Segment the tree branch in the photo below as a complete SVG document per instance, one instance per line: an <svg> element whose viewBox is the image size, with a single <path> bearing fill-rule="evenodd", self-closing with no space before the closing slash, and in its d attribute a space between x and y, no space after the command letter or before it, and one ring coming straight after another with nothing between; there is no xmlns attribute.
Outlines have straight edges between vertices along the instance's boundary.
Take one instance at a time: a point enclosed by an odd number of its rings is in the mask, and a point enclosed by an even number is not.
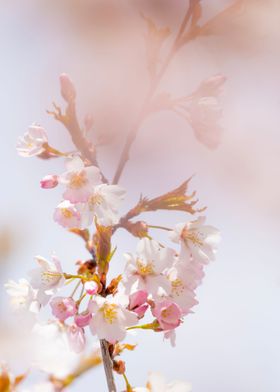
<svg viewBox="0 0 280 392"><path fill-rule="evenodd" d="M136 121L134 126L128 136L121 155L118 166L115 173L112 183L117 184L121 176L125 166L129 158L129 154L131 146L135 139L141 124L149 107L151 101L161 80L165 73L165 72L173 58L179 46L180 41L191 18L196 5L200 0L190 0L188 8L175 39L171 48L171 49L162 66L161 69L155 78L148 93L141 110L139 115Z"/></svg>
<svg viewBox="0 0 280 392"><path fill-rule="evenodd" d="M101 341L100 339L100 344L103 362L107 383L108 388L108 392L117 392L114 380L113 371L113 365L111 357L109 351L109 345L107 341L103 339Z"/></svg>

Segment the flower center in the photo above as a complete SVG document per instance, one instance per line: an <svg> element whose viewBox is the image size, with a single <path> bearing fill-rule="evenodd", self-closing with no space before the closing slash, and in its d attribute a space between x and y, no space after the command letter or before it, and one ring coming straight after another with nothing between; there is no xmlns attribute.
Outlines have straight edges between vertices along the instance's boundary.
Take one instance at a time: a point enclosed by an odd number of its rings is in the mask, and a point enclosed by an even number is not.
<svg viewBox="0 0 280 392"><path fill-rule="evenodd" d="M116 320L117 316L117 305L115 304L105 304L102 309L104 318L107 323L111 324Z"/></svg>
<svg viewBox="0 0 280 392"><path fill-rule="evenodd" d="M145 275L143 276L150 275L155 274L153 266L153 262L151 261L150 261L146 264L145 264L139 259L138 258L136 262L138 273L141 275Z"/></svg>
<svg viewBox="0 0 280 392"><path fill-rule="evenodd" d="M100 205L104 200L104 197L100 194L96 193L96 194L91 195L88 202L89 206L89 207L91 210L94 209L95 204L96 205Z"/></svg>
<svg viewBox="0 0 280 392"><path fill-rule="evenodd" d="M64 218L69 219L73 217L73 212L70 210L66 208L62 208L61 211L62 214Z"/></svg>
<svg viewBox="0 0 280 392"><path fill-rule="evenodd" d="M88 182L87 178L86 177L86 173L83 171L82 171L78 173L73 173L71 176L70 182L69 186L73 189L79 189L86 185Z"/></svg>
<svg viewBox="0 0 280 392"><path fill-rule="evenodd" d="M203 246L203 241L199 232L191 231L186 228L184 228L182 232L181 236L184 242L187 244L188 241L190 241L195 245L199 246Z"/></svg>
<svg viewBox="0 0 280 392"><path fill-rule="evenodd" d="M178 295L177 296L181 294L184 290L184 286L183 283L181 279L178 278L171 281L172 290L172 294L174 295Z"/></svg>

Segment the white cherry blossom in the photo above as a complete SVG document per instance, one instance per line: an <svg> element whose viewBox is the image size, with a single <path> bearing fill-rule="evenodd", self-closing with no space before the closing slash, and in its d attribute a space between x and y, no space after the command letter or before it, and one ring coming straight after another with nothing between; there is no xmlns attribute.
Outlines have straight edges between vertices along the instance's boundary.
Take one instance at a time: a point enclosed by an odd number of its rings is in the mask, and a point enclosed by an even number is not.
<svg viewBox="0 0 280 392"><path fill-rule="evenodd" d="M127 307L129 303L128 297L122 294L118 294L114 296L105 298L98 295L90 302L89 310L94 314L90 323L90 328L93 335L97 335L99 339L105 339L112 343L123 340L126 335L126 328L138 324L138 319L136 313L128 310Z"/></svg>
<svg viewBox="0 0 280 392"><path fill-rule="evenodd" d="M37 298L37 290L34 289L26 279L19 279L18 283L10 279L5 285L6 291L10 297L10 301L12 306L14 310L19 311L29 311L33 313L38 313L40 308L40 304Z"/></svg>
<svg viewBox="0 0 280 392"><path fill-rule="evenodd" d="M207 263L215 259L215 255L218 245L220 241L220 232L215 227L208 225L204 225L206 217L199 217L197 220L185 223L180 223L176 225L174 230L170 232L170 237L174 242L181 243L183 250L190 254L193 258L197 258L200 262Z"/></svg>
<svg viewBox="0 0 280 392"><path fill-rule="evenodd" d="M165 379L161 373L155 372L151 372L149 375L147 384L146 388L135 388L134 387L133 392L191 392L192 388L190 384L180 381L174 381L170 383L167 384Z"/></svg>
<svg viewBox="0 0 280 392"><path fill-rule="evenodd" d="M48 143L47 135L43 127L33 124L35 125L30 126L27 132L22 136L24 137L19 137L17 144L17 151L20 156L25 157L30 157L34 156L39 155L45 151L44 145Z"/></svg>
<svg viewBox="0 0 280 392"><path fill-rule="evenodd" d="M172 249L166 248L162 248L156 241L144 238L139 241L136 252L136 255L131 255L129 254L125 255L127 262L125 269L123 282L124 282L126 292L131 293L141 290L146 291L155 298L161 295L167 295L170 293L171 287L170 283L167 278L163 273L166 269L172 265L175 253Z"/></svg>
<svg viewBox="0 0 280 392"><path fill-rule="evenodd" d="M54 254L52 257L52 262L51 262L40 256L37 256L35 259L39 266L39 267L34 269L29 272L31 278L30 282L32 287L38 290L38 298L41 303L46 303L48 299L48 296L54 294L56 290L64 284L65 280L61 266L61 265L57 257Z"/></svg>
<svg viewBox="0 0 280 392"><path fill-rule="evenodd" d="M97 167L93 166L86 166L82 160L79 156L75 156L71 158L66 160L66 167L67 171L60 176L60 182L66 186L66 190L62 196L73 203L82 202L87 202L88 199L92 191L93 186L95 186L101 183L101 176L100 171Z"/></svg>
<svg viewBox="0 0 280 392"><path fill-rule="evenodd" d="M112 185L102 184L94 187L89 197L87 202L84 207L83 212L84 225L87 226L91 225L96 216L98 223L104 226L110 226L116 224L119 220L118 211L121 203L126 193L124 189L117 185Z"/></svg>

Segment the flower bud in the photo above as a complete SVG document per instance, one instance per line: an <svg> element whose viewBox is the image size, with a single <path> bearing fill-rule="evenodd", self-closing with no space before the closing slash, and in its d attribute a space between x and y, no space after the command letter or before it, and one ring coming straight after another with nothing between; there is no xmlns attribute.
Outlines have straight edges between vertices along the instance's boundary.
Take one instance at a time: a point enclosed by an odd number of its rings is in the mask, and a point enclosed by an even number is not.
<svg viewBox="0 0 280 392"><path fill-rule="evenodd" d="M86 283L85 281L84 287L87 293L87 294L92 295L98 294L97 293L99 288L98 284L94 281L87 281Z"/></svg>
<svg viewBox="0 0 280 392"><path fill-rule="evenodd" d="M92 314L87 310L81 313L76 315L74 319L75 322L78 327L82 328L88 325L89 325L90 321L92 318Z"/></svg>
<svg viewBox="0 0 280 392"><path fill-rule="evenodd" d="M54 175L46 175L40 182L41 188L46 189L50 189L55 188L58 184L58 176Z"/></svg>
<svg viewBox="0 0 280 392"><path fill-rule="evenodd" d="M76 97L76 91L73 83L69 76L67 74L63 73L64 74L61 74L59 79L60 79L61 94L64 99L67 103L70 103L74 101Z"/></svg>
<svg viewBox="0 0 280 392"><path fill-rule="evenodd" d="M125 373L126 369L125 362L121 360L117 360L119 361L114 360L113 362L113 366L114 372L115 370L118 374L123 375Z"/></svg>

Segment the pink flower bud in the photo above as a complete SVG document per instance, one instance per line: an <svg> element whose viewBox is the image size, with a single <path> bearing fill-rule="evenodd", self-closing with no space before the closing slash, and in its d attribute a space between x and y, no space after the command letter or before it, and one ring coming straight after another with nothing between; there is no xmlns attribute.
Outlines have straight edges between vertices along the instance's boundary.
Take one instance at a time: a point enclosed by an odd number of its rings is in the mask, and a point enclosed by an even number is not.
<svg viewBox="0 0 280 392"><path fill-rule="evenodd" d="M76 315L74 319L75 322L77 326L82 328L88 325L89 325L90 322L92 318L92 314L87 310L81 313Z"/></svg>
<svg viewBox="0 0 280 392"><path fill-rule="evenodd" d="M70 348L77 353L79 353L83 351L85 347L86 342L85 335L83 328L78 327L75 323L67 328L67 335Z"/></svg>
<svg viewBox="0 0 280 392"><path fill-rule="evenodd" d="M76 302L70 297L56 297L51 300L50 305L51 306L53 315L61 321L65 321L68 318L76 314L77 310Z"/></svg>
<svg viewBox="0 0 280 392"><path fill-rule="evenodd" d="M129 296L129 309L132 310L146 303L148 295L149 294L145 291L141 290L134 293Z"/></svg>
<svg viewBox="0 0 280 392"><path fill-rule="evenodd" d="M69 76L67 74L63 73L64 74L61 74L59 79L60 79L61 94L64 99L67 103L70 103L74 101L76 97L76 91L73 83Z"/></svg>
<svg viewBox="0 0 280 392"><path fill-rule="evenodd" d="M148 304L144 304L140 306L133 309L133 313L134 311L138 316L139 319L143 318L146 312L149 307L149 305Z"/></svg>
<svg viewBox="0 0 280 392"><path fill-rule="evenodd" d="M46 189L50 189L55 188L58 184L58 176L54 175L46 175L40 182L41 188Z"/></svg>
<svg viewBox="0 0 280 392"><path fill-rule="evenodd" d="M177 304L169 300L165 300L161 302L156 304L154 308L152 310L153 315L157 318L157 320L159 323L162 330L170 330L174 329L180 325L181 321L180 319L182 315L182 311L181 310Z"/></svg>
<svg viewBox="0 0 280 392"><path fill-rule="evenodd" d="M98 284L94 281L87 281L84 285L85 291L86 289L87 294L92 295L98 294L97 293L99 288Z"/></svg>

